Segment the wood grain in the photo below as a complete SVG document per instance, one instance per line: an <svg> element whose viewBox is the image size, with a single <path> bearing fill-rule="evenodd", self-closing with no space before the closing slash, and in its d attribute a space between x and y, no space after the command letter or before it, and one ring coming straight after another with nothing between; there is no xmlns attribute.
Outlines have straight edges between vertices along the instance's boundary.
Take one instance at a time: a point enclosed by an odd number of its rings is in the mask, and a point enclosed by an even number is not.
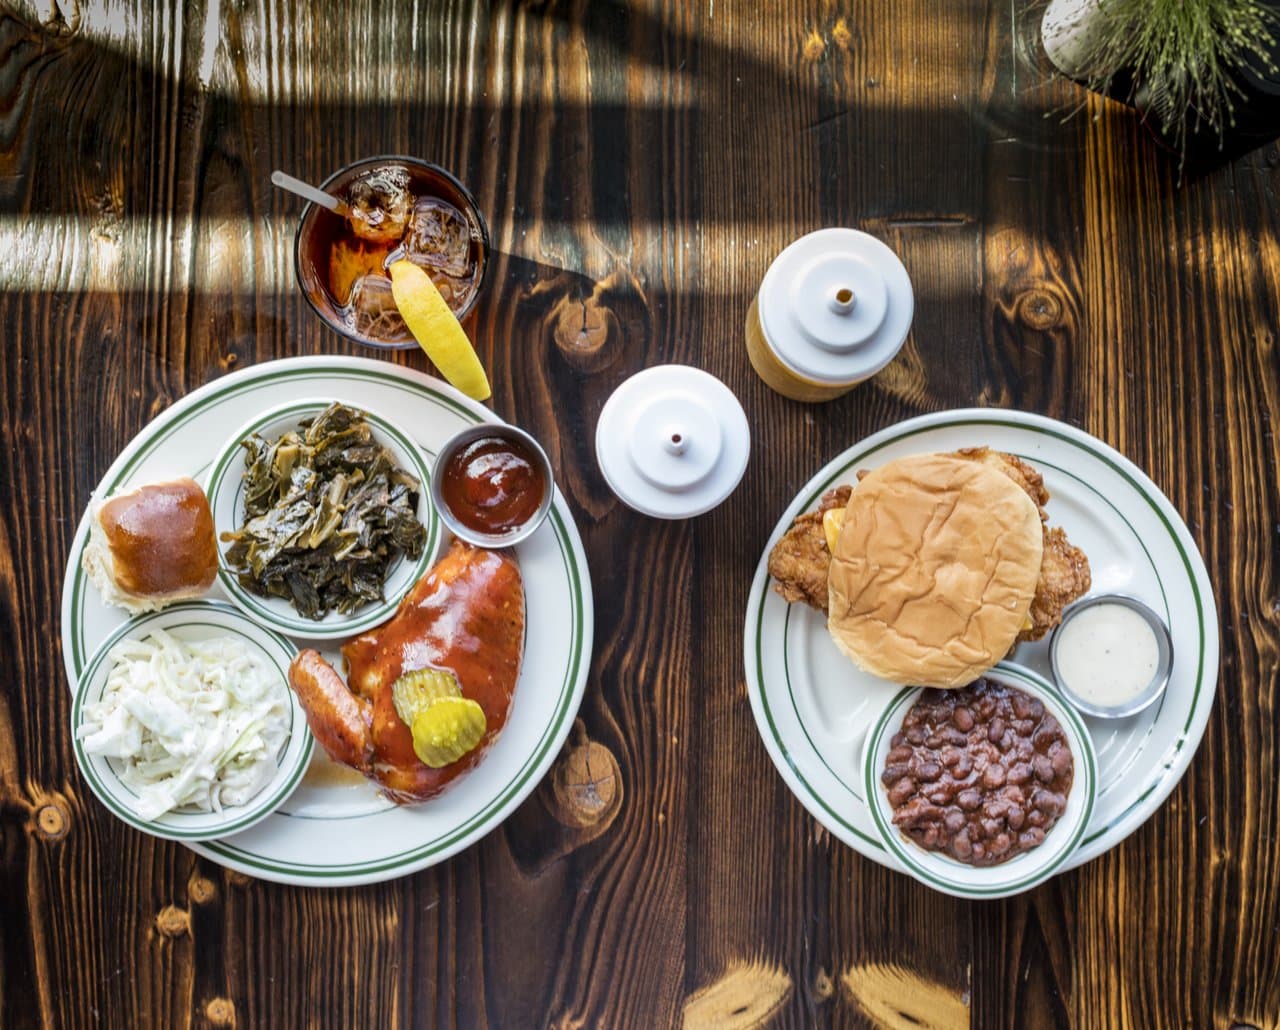
<svg viewBox="0 0 1280 1030"><path fill-rule="evenodd" d="M1274 143L1184 183L1131 114L1051 75L1036 45L1037 9L988 1L746 0L421 0L415 3L10 0L0 12L0 425L0 630L8 669L0 687L0 1024L7 1026L669 1026L1280 1026L1280 746L1280 463L1274 425L1280 412L1280 151ZM495 383L494 409L546 442L588 549L596 598L595 659L580 720L554 773L501 830L441 866L393 883L351 890L307 890L257 882L130 831L97 806L75 768L67 733L70 704L58 643L60 578L79 515L107 464L149 419L189 391L235 368L283 355L357 352L318 323L293 287L294 201L268 184L274 167L317 180L354 158L385 152L420 154L452 168L473 187L495 240L494 278L471 327ZM1217 593L1223 636L1220 691L1201 750L1167 804L1119 848L1019 899L972 905L931 892L834 842L788 793L757 738L742 677L742 614L751 577L776 516L814 469L859 437L916 413L975 404L1041 411L1096 433L1145 468L1191 525ZM797 235L836 223L876 232L901 254L917 287L914 331L900 358L876 379L831 404L808 408L772 394L751 372L741 334L745 313L769 260ZM753 460L734 502L690 523L659 523L631 513L611 495L595 467L592 438L603 400L631 372L670 360L706 367L740 396L753 426ZM388 359L426 368L416 353Z"/></svg>

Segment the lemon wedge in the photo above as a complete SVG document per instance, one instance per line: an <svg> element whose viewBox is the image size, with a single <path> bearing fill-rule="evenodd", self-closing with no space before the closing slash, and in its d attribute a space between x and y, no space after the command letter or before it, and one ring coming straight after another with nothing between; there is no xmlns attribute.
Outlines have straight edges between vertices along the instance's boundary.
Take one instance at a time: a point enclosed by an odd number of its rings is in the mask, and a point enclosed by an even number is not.
<svg viewBox="0 0 1280 1030"><path fill-rule="evenodd" d="M427 273L417 265L405 258L390 264L393 298L404 321L428 357L447 380L468 396L476 400L485 400L491 396L491 388L485 371L471 342L454 314Z"/></svg>

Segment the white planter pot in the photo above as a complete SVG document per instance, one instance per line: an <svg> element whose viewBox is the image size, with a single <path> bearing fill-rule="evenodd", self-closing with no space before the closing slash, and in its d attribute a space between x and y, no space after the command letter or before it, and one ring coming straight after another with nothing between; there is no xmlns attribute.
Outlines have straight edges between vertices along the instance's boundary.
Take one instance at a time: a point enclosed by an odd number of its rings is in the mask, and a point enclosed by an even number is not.
<svg viewBox="0 0 1280 1030"><path fill-rule="evenodd" d="M1106 18L1100 12L1101 0L1051 0L1045 11L1041 25L1042 42L1047 56L1062 73L1070 78L1103 77L1116 71L1116 68L1101 68L1089 57L1095 50L1095 43L1100 34L1106 31Z"/></svg>

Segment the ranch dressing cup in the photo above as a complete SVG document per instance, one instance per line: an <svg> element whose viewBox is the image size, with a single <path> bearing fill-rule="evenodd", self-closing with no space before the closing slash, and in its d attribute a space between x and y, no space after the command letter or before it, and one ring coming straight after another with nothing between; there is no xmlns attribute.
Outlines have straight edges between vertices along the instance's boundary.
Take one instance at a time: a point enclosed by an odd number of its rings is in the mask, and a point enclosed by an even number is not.
<svg viewBox="0 0 1280 1030"><path fill-rule="evenodd" d="M808 402L832 400L879 371L895 357L907 337L915 305L910 279L899 257L884 243L863 231L831 227L807 235L790 244L771 264L750 307L746 325L747 354L754 368L768 386L791 399Z"/></svg>

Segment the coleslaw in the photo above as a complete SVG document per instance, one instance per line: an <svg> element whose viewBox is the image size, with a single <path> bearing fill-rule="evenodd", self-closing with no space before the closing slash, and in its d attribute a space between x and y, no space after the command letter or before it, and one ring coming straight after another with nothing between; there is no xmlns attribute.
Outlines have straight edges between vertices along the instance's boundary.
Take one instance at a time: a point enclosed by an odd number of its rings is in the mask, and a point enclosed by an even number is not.
<svg viewBox="0 0 1280 1030"><path fill-rule="evenodd" d="M123 640L108 652L113 665L99 701L85 705L78 733L87 752L114 759L121 782L137 796L132 806L142 818L153 821L172 809L188 806L206 812L245 805L271 781L289 732L290 715L286 683L242 640L232 635L184 642L157 628L144 640Z"/></svg>

